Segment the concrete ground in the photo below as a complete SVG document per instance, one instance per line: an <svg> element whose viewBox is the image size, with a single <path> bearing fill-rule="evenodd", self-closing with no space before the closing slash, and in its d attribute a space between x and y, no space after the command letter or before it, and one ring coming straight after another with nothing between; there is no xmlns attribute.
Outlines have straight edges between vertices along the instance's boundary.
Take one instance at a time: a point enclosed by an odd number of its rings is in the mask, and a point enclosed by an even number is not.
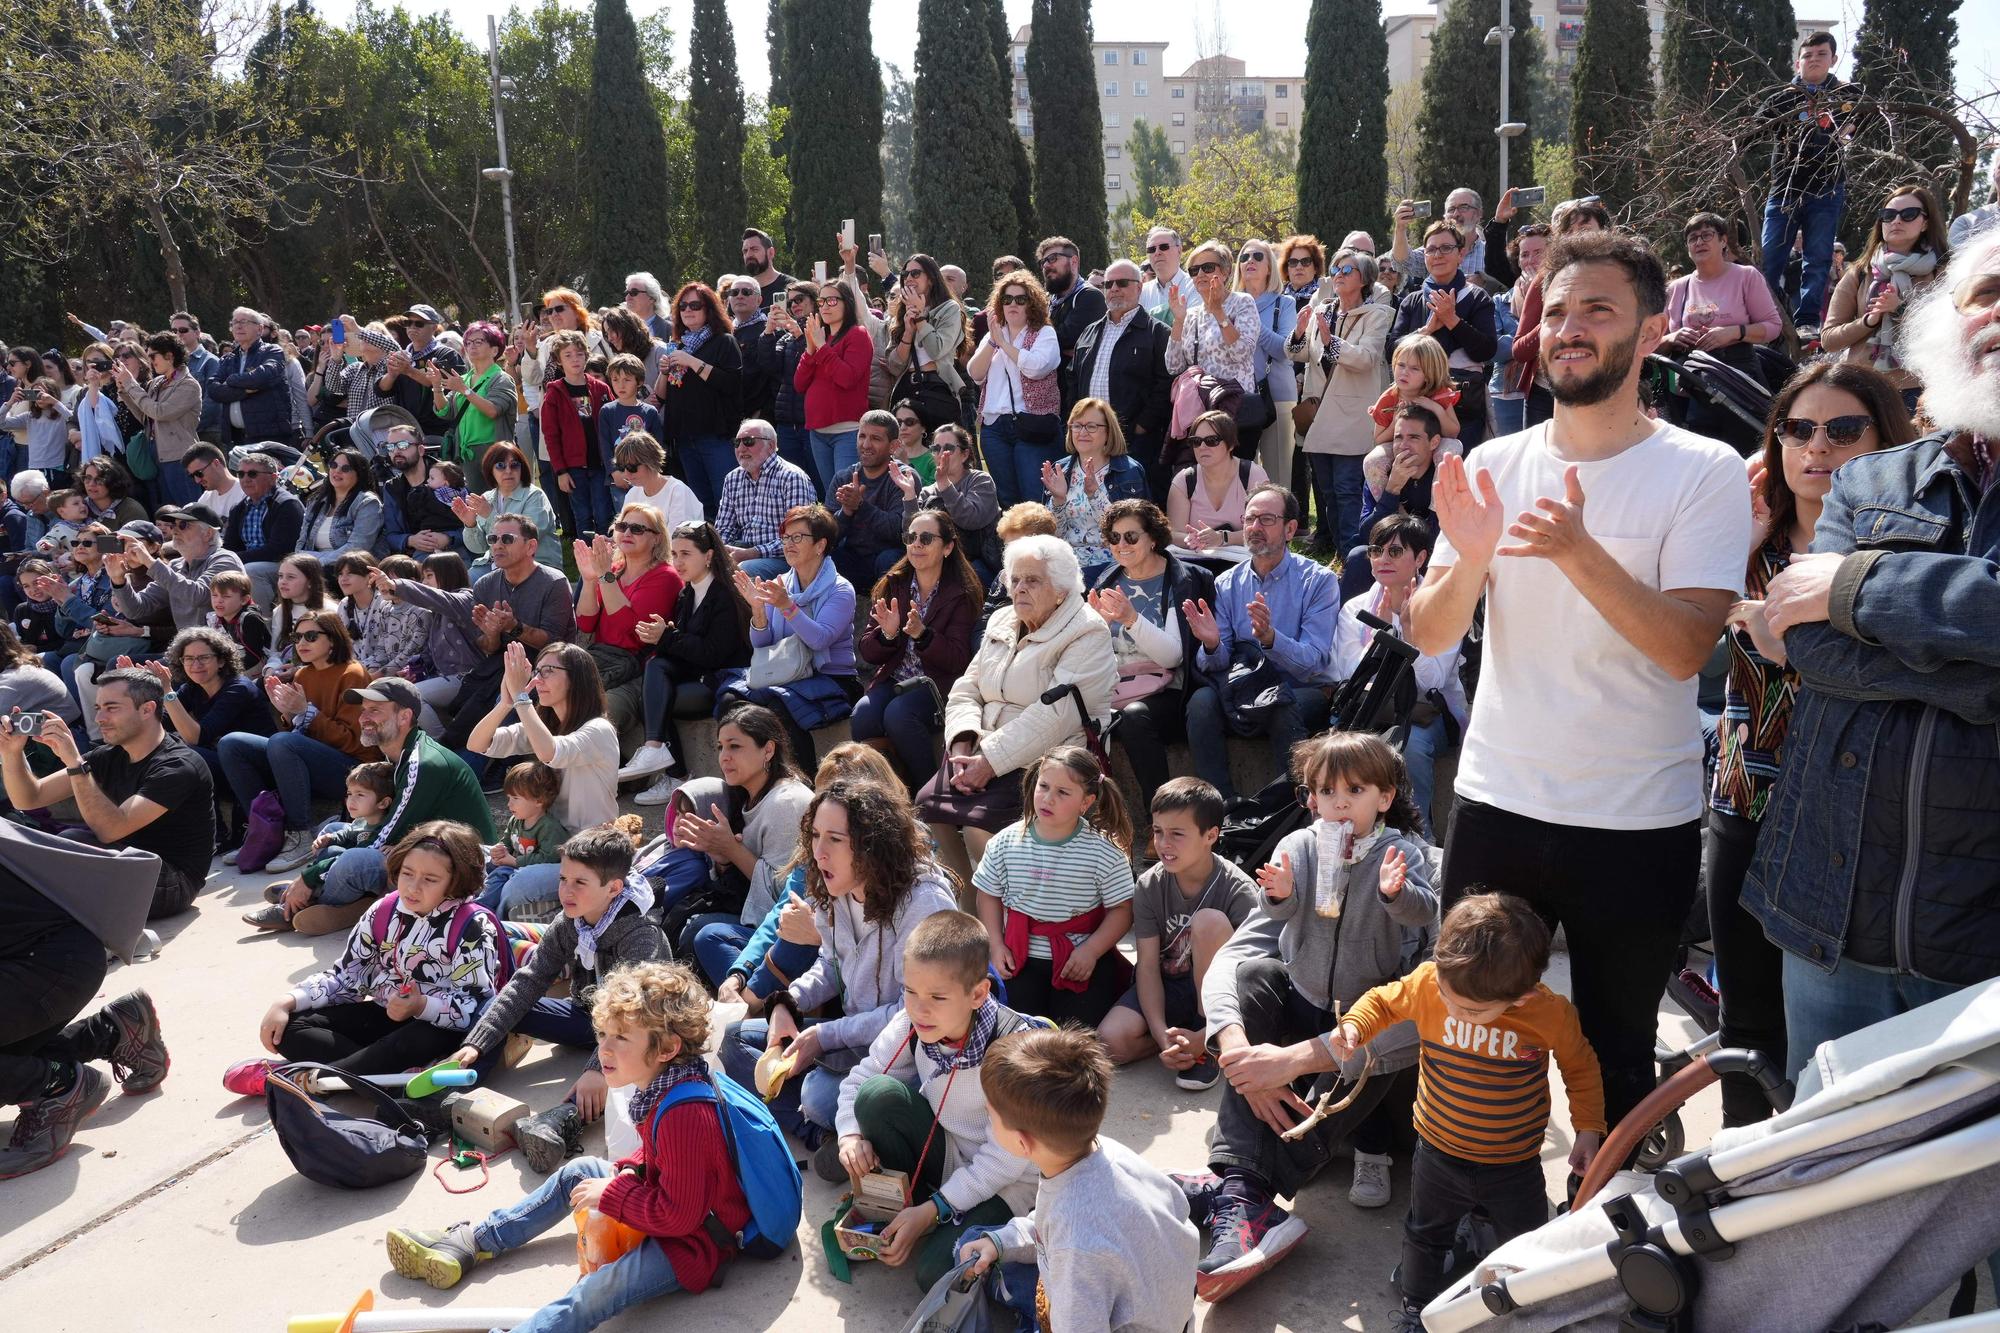
<svg viewBox="0 0 2000 1333"><path fill-rule="evenodd" d="M235 1060L262 1054L255 1037L256 1019L285 986L337 957L342 939L262 935L238 921L268 876L238 877L219 865L195 912L167 924L163 953L133 967L113 967L102 999L142 986L156 999L173 1059L172 1077L150 1097L112 1099L83 1127L66 1158L36 1175L0 1184L0 1328L69 1331L281 1330L295 1313L343 1310L366 1288L375 1288L379 1308L539 1305L575 1277L573 1234L566 1224L535 1245L479 1270L455 1292L442 1293L395 1275L384 1259L382 1235L389 1224L438 1225L481 1215L539 1181L513 1153L493 1163L491 1183L455 1200L429 1172L396 1185L358 1194L323 1188L296 1176L268 1128L263 1104L225 1093L220 1074ZM1368 1213L1346 1203L1347 1167L1338 1161L1297 1203L1312 1232L1283 1265L1221 1307L1197 1306L1196 1327L1218 1333L1387 1328L1391 1302L1386 1280L1398 1248L1406 1175L1399 1161L1395 1202ZM852 1287L829 1277L816 1235L838 1192L807 1173L805 1244L774 1263L739 1262L720 1291L649 1306L604 1327L618 1331L671 1326L683 1333L788 1329L899 1330L919 1297L909 1275L874 1264L857 1264ZM1166 1170L1199 1169L1218 1093L1180 1092L1156 1063L1121 1071L1106 1131ZM540 1047L495 1085L541 1109L557 1099L582 1058ZM1690 1144L1705 1143L1719 1121L1712 1089L1686 1111ZM1555 1198L1569 1144L1561 1112L1543 1155ZM1663 1031L1686 1032L1678 1014L1663 1018ZM1565 981L1560 955L1551 981ZM586 1149L602 1148L593 1128Z"/></svg>

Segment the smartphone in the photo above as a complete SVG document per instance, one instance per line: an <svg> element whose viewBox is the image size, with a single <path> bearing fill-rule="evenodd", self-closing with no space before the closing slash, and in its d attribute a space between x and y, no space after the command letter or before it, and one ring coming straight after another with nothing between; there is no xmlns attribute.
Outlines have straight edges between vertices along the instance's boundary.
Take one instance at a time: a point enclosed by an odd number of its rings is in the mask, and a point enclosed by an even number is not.
<svg viewBox="0 0 2000 1333"><path fill-rule="evenodd" d="M870 233L868 250L872 254L883 254L882 237L880 233Z"/></svg>
<svg viewBox="0 0 2000 1333"><path fill-rule="evenodd" d="M37 737L43 722L43 715L39 713L23 712L9 715L4 718L8 728L13 734L24 737Z"/></svg>
<svg viewBox="0 0 2000 1333"><path fill-rule="evenodd" d="M1513 192L1513 202L1518 207L1529 207L1542 205L1546 202L1547 187L1537 186L1516 188Z"/></svg>
<svg viewBox="0 0 2000 1333"><path fill-rule="evenodd" d="M1415 200L1412 205L1412 217L1419 220L1431 218L1433 211L1433 202L1429 200Z"/></svg>
<svg viewBox="0 0 2000 1333"><path fill-rule="evenodd" d="M579 540L588 545L593 545L599 534L586 530L579 533Z"/></svg>
<svg viewBox="0 0 2000 1333"><path fill-rule="evenodd" d="M337 315L329 323L331 341L333 345L338 346L344 345L345 339L344 325Z"/></svg>
<svg viewBox="0 0 2000 1333"><path fill-rule="evenodd" d="M855 233L855 221L851 217L842 221L842 242L844 247L850 248L854 245Z"/></svg>
<svg viewBox="0 0 2000 1333"><path fill-rule="evenodd" d="M116 534L106 533L94 536L94 543L96 551L101 555L114 555L121 554L124 549L123 539Z"/></svg>
<svg viewBox="0 0 2000 1333"><path fill-rule="evenodd" d="M827 266L825 260L815 261L814 268L814 284L824 284L827 280Z"/></svg>

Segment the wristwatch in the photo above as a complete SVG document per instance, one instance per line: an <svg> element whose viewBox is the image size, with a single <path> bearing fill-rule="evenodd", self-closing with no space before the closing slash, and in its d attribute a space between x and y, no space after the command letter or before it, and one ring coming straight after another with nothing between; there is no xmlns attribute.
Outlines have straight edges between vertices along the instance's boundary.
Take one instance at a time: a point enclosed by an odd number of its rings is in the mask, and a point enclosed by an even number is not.
<svg viewBox="0 0 2000 1333"><path fill-rule="evenodd" d="M78 765L65 767L65 772L72 777L87 775L91 772L89 764L81 761Z"/></svg>
<svg viewBox="0 0 2000 1333"><path fill-rule="evenodd" d="M515 696L515 702L518 706L525 707L532 706L536 700L532 689L521 692Z"/></svg>

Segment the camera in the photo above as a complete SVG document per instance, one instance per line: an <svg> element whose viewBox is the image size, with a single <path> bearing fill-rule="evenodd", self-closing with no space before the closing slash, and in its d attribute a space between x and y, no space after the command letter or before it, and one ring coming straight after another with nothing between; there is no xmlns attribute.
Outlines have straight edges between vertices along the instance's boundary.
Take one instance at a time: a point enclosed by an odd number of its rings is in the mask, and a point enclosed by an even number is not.
<svg viewBox="0 0 2000 1333"><path fill-rule="evenodd" d="M124 547L123 539L115 533L101 533L94 536L95 550L101 555L115 555L122 554Z"/></svg>

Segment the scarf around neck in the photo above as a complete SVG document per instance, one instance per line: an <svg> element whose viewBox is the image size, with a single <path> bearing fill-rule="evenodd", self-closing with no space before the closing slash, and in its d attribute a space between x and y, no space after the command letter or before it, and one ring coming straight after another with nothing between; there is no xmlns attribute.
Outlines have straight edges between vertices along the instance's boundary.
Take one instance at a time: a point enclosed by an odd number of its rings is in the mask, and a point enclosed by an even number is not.
<svg viewBox="0 0 2000 1333"><path fill-rule="evenodd" d="M692 1058L681 1058L670 1064L633 1097L630 1110L633 1125L640 1128L642 1146L650 1152L651 1133L647 1123L662 1097L674 1086L692 1080L709 1081L705 1062L698 1055Z"/></svg>
<svg viewBox="0 0 2000 1333"><path fill-rule="evenodd" d="M961 1043L917 1041L923 1053L933 1066L932 1077L942 1077L954 1069L962 1070L976 1067L981 1063L997 1029L999 1004L990 996L973 1015L965 1040Z"/></svg>
<svg viewBox="0 0 2000 1333"><path fill-rule="evenodd" d="M1936 251L1916 252L1905 255L1883 250L1871 260L1867 290L1871 291L1885 283L1894 288L1907 305L1917 282L1935 272L1938 261ZM1868 359L1875 368L1886 371L1900 368L1902 363L1894 351L1900 308L1897 313L1886 315L1867 341Z"/></svg>
<svg viewBox="0 0 2000 1333"><path fill-rule="evenodd" d="M597 960L598 941L610 929L627 903L633 904L642 915L651 909L653 898L652 886L646 878L635 871L627 875L623 886L594 926L580 920L575 923L577 932L576 959L583 969L594 974L598 971Z"/></svg>

